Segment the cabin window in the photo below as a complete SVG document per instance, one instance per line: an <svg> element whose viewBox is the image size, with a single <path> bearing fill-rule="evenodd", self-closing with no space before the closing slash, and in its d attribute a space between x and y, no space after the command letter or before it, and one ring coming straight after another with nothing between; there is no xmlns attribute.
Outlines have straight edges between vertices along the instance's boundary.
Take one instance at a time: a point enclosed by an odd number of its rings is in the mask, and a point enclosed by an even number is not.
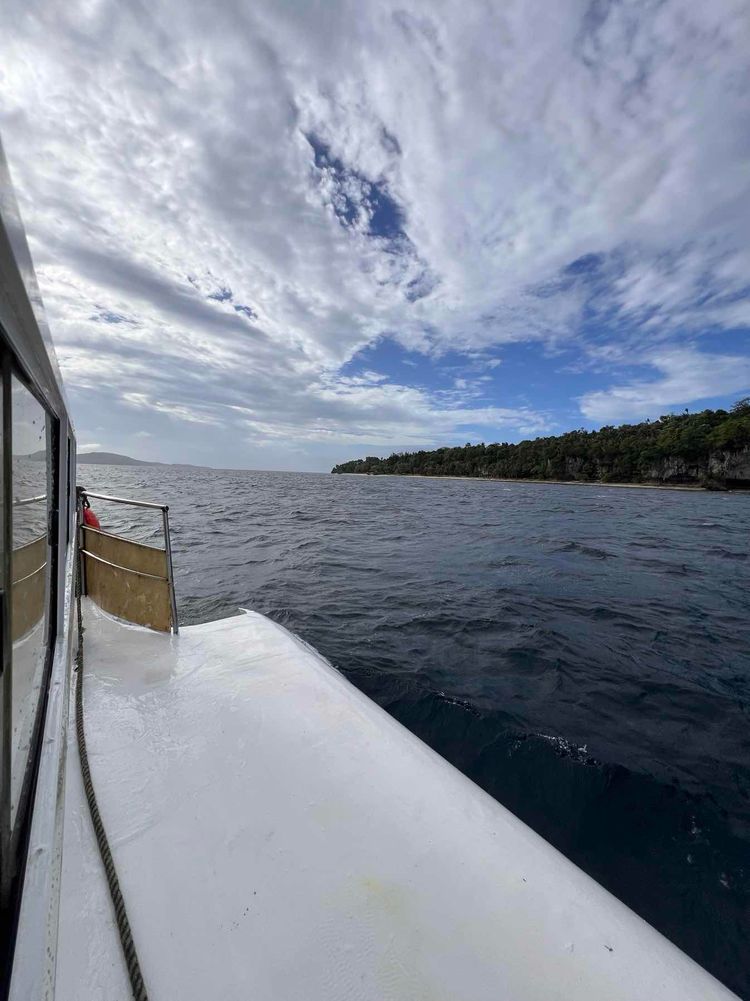
<svg viewBox="0 0 750 1001"><path fill-rule="evenodd" d="M32 799L41 738L55 624L54 607L55 538L50 538L50 526L57 526L53 517L56 480L54 470L58 422L43 406L23 376L16 369L9 351L2 356L2 500L0 582L2 590L2 744L0 748L0 919L0 960L7 944L20 888L28 835Z"/></svg>
<svg viewBox="0 0 750 1001"><path fill-rule="evenodd" d="M33 756L34 733L44 687L49 634L51 565L49 539L49 503L51 479L51 423L39 402L16 376L11 375L11 488L12 502L11 529L10 592L11 670L10 827L15 828L19 808L27 793Z"/></svg>
<svg viewBox="0 0 750 1001"><path fill-rule="evenodd" d="M66 476L67 480L66 487L67 512L65 520L66 529L65 540L66 547L69 544L74 524L71 512L75 512L76 479L75 450L72 437L69 435L66 440Z"/></svg>

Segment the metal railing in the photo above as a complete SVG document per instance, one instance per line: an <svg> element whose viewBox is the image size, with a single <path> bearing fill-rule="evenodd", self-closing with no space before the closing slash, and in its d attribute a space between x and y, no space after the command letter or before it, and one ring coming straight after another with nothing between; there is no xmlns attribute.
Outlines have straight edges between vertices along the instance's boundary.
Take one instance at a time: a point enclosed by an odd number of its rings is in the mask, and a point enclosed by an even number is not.
<svg viewBox="0 0 750 1001"><path fill-rule="evenodd" d="M166 578L158 578L167 581L169 590L172 624L172 632L176 635L179 631L175 590L169 522L169 506L165 505L101 494L78 488L79 501L89 498L141 508L161 511L165 547L166 565L167 574ZM81 547L80 552L86 556L121 571L143 577L149 577L153 579L155 575L150 574L114 563ZM78 524L82 527L86 527L80 516Z"/></svg>
<svg viewBox="0 0 750 1001"><path fill-rule="evenodd" d="M26 498L14 498L13 503L13 507L19 507L41 502L43 501L47 501L47 494Z"/></svg>

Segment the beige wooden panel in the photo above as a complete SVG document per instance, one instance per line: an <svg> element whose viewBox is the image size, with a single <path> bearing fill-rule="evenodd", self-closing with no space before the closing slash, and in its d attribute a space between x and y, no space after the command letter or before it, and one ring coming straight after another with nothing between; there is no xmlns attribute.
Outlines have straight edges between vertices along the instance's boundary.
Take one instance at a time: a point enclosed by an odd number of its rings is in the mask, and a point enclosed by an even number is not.
<svg viewBox="0 0 750 1001"><path fill-rule="evenodd" d="M104 610L118 617L156 630L169 631L171 627L171 604L168 580L147 576L103 563L91 556L84 555L86 594Z"/></svg>
<svg viewBox="0 0 750 1001"><path fill-rule="evenodd" d="M140 571L151 575L163 577L167 577L167 563L165 550L132 541L124 538L84 526L84 549L118 566Z"/></svg>
<svg viewBox="0 0 750 1001"><path fill-rule="evenodd" d="M45 564L47 559L47 536L43 535L37 539L13 550L11 557L11 580L15 582L32 574Z"/></svg>
<svg viewBox="0 0 750 1001"><path fill-rule="evenodd" d="M45 610L46 580L46 572L47 566L46 562L33 573L13 582L11 591L12 599L12 641L14 642L25 635L43 618Z"/></svg>

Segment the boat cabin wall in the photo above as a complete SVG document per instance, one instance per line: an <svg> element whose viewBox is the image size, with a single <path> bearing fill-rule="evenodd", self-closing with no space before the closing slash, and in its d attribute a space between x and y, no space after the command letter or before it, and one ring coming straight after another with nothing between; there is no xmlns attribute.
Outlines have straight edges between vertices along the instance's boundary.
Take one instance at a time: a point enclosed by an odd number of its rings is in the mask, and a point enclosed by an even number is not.
<svg viewBox="0 0 750 1001"><path fill-rule="evenodd" d="M49 966L43 950L49 946L48 916L54 913L54 858L60 835L54 825L61 792L61 756L47 760L55 742L50 740L50 725L61 726L59 699L49 697L54 683L62 682L61 694L67 699L73 547L75 539L75 438L30 256L3 155L0 147L0 419L2 423L2 459L0 463L0 637L1 668L0 705L0 999L8 995L25 898L33 888L45 917L37 931L23 936L25 949L38 942L27 962ZM41 839L28 866L35 827ZM53 722L51 706L59 715ZM53 826L43 833L44 822Z"/></svg>

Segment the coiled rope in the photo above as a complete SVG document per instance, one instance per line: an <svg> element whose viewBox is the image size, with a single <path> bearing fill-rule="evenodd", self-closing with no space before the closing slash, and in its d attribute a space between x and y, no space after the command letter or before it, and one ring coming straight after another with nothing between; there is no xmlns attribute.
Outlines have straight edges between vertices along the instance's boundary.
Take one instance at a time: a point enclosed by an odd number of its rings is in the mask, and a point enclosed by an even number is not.
<svg viewBox="0 0 750 1001"><path fill-rule="evenodd" d="M77 742L83 782L92 822L101 858L104 866L118 929L121 944L129 975L134 1001L149 1001L144 983L120 886L109 844L99 811L89 766L83 719L83 672L84 668L83 647L84 628L82 619L80 557L77 553L76 566L76 588L78 643L76 657L77 680L75 701Z"/></svg>

